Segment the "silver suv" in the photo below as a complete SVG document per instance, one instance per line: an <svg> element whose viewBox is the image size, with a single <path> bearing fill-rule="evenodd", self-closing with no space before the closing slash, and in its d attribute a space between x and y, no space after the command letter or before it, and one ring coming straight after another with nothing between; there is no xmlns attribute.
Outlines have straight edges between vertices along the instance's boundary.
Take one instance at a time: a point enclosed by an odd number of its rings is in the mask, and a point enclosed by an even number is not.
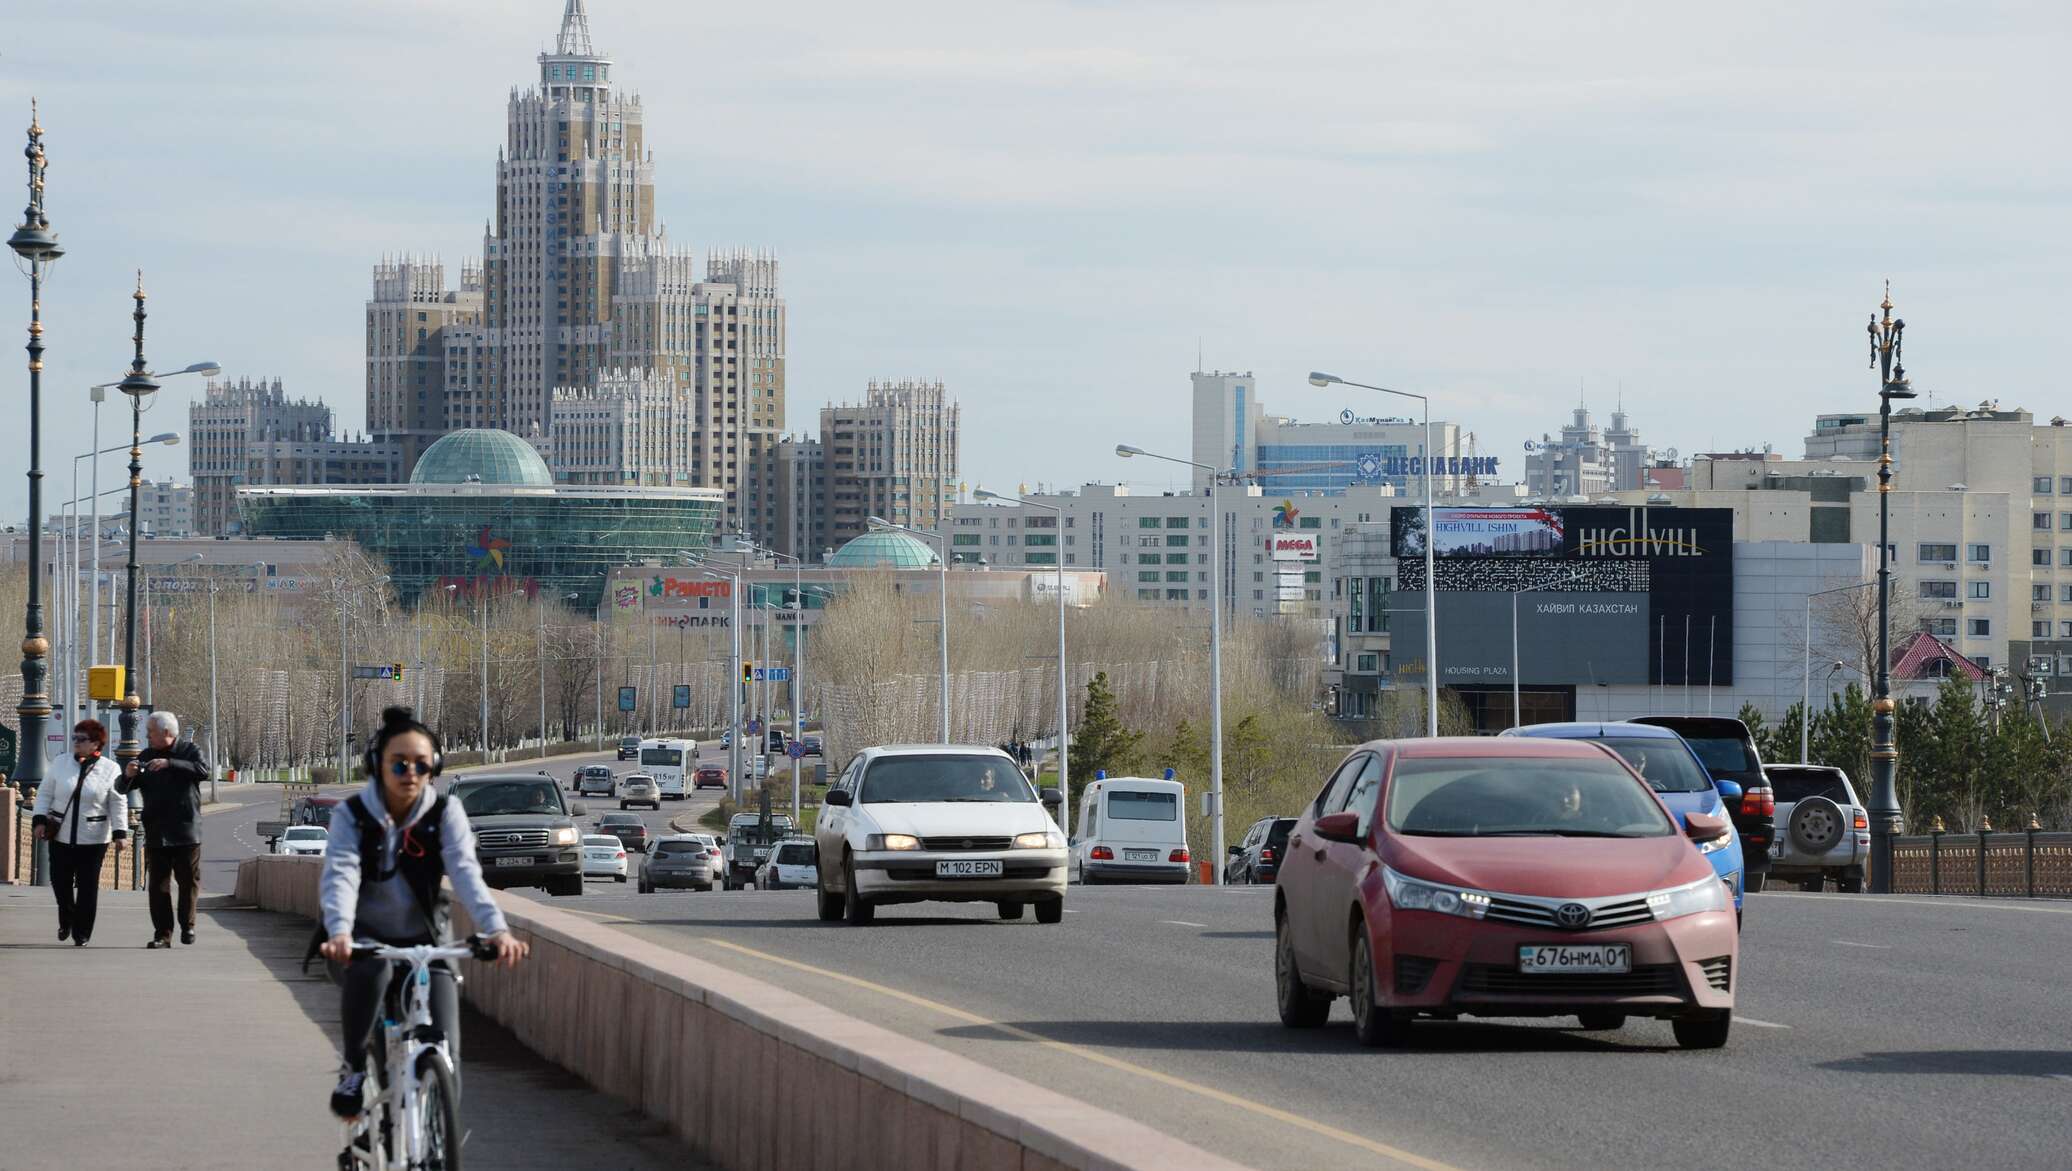
<svg viewBox="0 0 2072 1171"><path fill-rule="evenodd" d="M1830 877L1843 893L1862 893L1870 844L1867 814L1846 774L1840 768L1780 763L1762 768L1775 791L1775 837L1771 850L1773 875L1780 881L1797 881L1808 891L1821 891Z"/></svg>

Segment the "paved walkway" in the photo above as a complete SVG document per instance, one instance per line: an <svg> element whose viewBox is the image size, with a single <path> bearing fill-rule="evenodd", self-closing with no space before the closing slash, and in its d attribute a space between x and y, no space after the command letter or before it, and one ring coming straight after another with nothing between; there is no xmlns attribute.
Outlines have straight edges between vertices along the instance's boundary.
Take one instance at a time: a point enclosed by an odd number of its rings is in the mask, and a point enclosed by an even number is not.
<svg viewBox="0 0 2072 1171"><path fill-rule="evenodd" d="M83 949L55 939L55 909L47 889L7 886L0 889L0 1104L0 1169L78 1165L105 1168L270 1168L331 1166L340 1132L323 1105L336 1076L337 993L314 966L308 978L298 971L309 927L298 918L233 907L227 898L206 898L195 945L162 952L143 949L151 933L143 894L103 891L94 941ZM472 1166L502 1168L683 1168L696 1166L662 1128L535 1057L492 1024L470 1013L465 1025L465 1152Z"/></svg>

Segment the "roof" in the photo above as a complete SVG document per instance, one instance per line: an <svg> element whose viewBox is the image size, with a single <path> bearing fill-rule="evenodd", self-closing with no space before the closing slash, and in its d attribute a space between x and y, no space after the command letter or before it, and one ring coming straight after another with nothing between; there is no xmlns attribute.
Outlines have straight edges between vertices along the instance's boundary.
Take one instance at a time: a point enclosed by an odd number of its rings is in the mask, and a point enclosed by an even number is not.
<svg viewBox="0 0 2072 1171"><path fill-rule="evenodd" d="M409 481L413 484L451 484L472 483L553 487L553 475L537 450L517 436L503 430L468 428L450 432L429 446L419 458Z"/></svg>
<svg viewBox="0 0 2072 1171"><path fill-rule="evenodd" d="M1464 757L1527 759L1534 758L1553 758L1600 759L1604 750L1583 741L1542 737L1486 737L1466 736L1373 741L1361 747L1392 751L1402 758L1431 758Z"/></svg>
<svg viewBox="0 0 2072 1171"><path fill-rule="evenodd" d="M1578 721L1537 724L1504 730L1500 735L1508 737L1530 737L1560 739L1592 739L1615 735L1634 738L1680 740L1680 736L1672 730L1659 726L1625 722Z"/></svg>
<svg viewBox="0 0 2072 1171"><path fill-rule="evenodd" d="M863 750L859 755L962 755L985 754L1012 760L1005 753L995 746L972 744L909 743L872 746Z"/></svg>
<svg viewBox="0 0 2072 1171"><path fill-rule="evenodd" d="M906 533L891 531L873 531L854 538L827 557L826 562L829 567L851 569L868 568L921 569L938 565L940 560L935 551L925 542Z"/></svg>
<svg viewBox="0 0 2072 1171"><path fill-rule="evenodd" d="M1948 660L1947 674L1976 681L1985 677L1986 671L1934 635L1922 630L1908 634L1893 651L1892 676L1904 680L1924 679L1946 677L1934 673L1934 664L1940 660Z"/></svg>

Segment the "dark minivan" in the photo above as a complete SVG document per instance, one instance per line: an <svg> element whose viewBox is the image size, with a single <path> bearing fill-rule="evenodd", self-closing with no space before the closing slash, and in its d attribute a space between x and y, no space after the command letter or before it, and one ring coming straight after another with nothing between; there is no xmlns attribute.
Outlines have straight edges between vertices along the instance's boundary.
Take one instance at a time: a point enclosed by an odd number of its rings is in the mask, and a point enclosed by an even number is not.
<svg viewBox="0 0 2072 1171"><path fill-rule="evenodd" d="M1757 747L1746 725L1738 718L1689 716L1637 716L1627 722L1666 727L1686 739L1714 780L1731 780L1743 789L1739 802L1728 802L1728 810L1742 843L1745 892L1762 892L1772 866L1771 847L1774 837L1775 794L1769 779L1765 776Z"/></svg>

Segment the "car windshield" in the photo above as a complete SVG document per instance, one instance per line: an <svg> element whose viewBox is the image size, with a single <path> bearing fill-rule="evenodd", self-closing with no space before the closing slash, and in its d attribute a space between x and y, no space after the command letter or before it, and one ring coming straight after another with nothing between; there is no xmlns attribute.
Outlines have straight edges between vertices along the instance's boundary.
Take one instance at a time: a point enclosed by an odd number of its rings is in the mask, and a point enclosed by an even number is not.
<svg viewBox="0 0 2072 1171"><path fill-rule="evenodd" d="M960 756L931 754L916 756L886 756L872 763L860 783L858 803L988 802L1033 802L1035 795L1018 770L1003 757L987 755Z"/></svg>
<svg viewBox="0 0 2072 1171"><path fill-rule="evenodd" d="M1655 791L1665 793L1696 793L1710 791L1714 785L1692 757L1674 738L1605 737L1598 741L1613 749L1647 780Z"/></svg>
<svg viewBox="0 0 2072 1171"><path fill-rule="evenodd" d="M329 804L313 804L306 806L303 810L301 818L305 823L316 826L327 826L334 806Z"/></svg>
<svg viewBox="0 0 2072 1171"><path fill-rule="evenodd" d="M292 841L315 840L327 840L327 832L324 828L306 826L289 828L284 835L286 840Z"/></svg>
<svg viewBox="0 0 2072 1171"><path fill-rule="evenodd" d="M673 748L645 748L640 751L639 760L643 766L680 766L683 762L683 753L681 749Z"/></svg>
<svg viewBox="0 0 2072 1171"><path fill-rule="evenodd" d="M695 843L679 841L667 841L656 844L653 856L657 860L680 857L694 857L704 854L703 848Z"/></svg>
<svg viewBox="0 0 2072 1171"><path fill-rule="evenodd" d="M641 824L639 819L636 815L626 814L607 814L599 818L598 825L603 826L637 826Z"/></svg>
<svg viewBox="0 0 2072 1171"><path fill-rule="evenodd" d="M1852 805L1856 803L1843 776L1839 773L1823 769L1768 769L1765 773L1773 785L1775 801L1779 804L1794 803L1816 797L1825 797L1840 805Z"/></svg>
<svg viewBox="0 0 2072 1171"><path fill-rule="evenodd" d="M1744 740L1733 736L1685 736L1686 740L1711 774L1715 777L1740 781L1761 775L1759 762Z"/></svg>
<svg viewBox="0 0 2072 1171"><path fill-rule="evenodd" d="M1178 796L1170 792L1150 792L1127 790L1110 790L1107 795L1107 814L1111 819L1153 821L1177 821Z"/></svg>
<svg viewBox="0 0 2072 1171"><path fill-rule="evenodd" d="M565 812L557 786L552 781L498 781L469 786L461 790L461 802L466 813L472 817L517 814L557 814Z"/></svg>
<svg viewBox="0 0 2072 1171"><path fill-rule="evenodd" d="M779 865L804 865L812 862L812 847L803 843L782 845L775 851L774 860Z"/></svg>
<svg viewBox="0 0 2072 1171"><path fill-rule="evenodd" d="M1397 766L1388 786L1387 825L1398 833L1426 836L1521 836L1652 837L1672 834L1674 826L1644 788L1613 762L1538 758L1425 758L1402 760Z"/></svg>

